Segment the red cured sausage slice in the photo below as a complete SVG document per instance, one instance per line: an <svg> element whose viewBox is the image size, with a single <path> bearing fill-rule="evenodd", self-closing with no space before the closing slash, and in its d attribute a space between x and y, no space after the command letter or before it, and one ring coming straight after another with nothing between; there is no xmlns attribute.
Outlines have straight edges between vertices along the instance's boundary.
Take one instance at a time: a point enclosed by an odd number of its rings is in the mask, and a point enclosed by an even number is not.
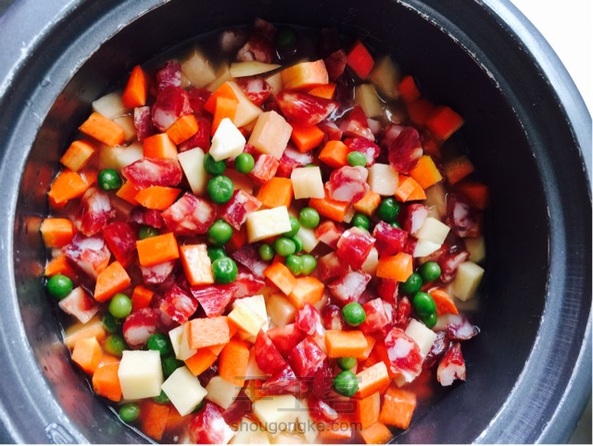
<svg viewBox="0 0 593 446"><path fill-rule="evenodd" d="M216 210L210 202L204 199L187 192L171 206L162 213L163 220L167 228L178 235L185 235L189 236L194 235L205 234L216 218Z"/></svg>
<svg viewBox="0 0 593 446"><path fill-rule="evenodd" d="M352 203L361 199L370 188L367 182L368 175L368 171L364 168L360 166L345 166L331 172L330 178L326 185L329 196L334 200Z"/></svg>
<svg viewBox="0 0 593 446"><path fill-rule="evenodd" d="M260 330L256 338L255 345L254 343L255 360L258 366L264 373L272 375L279 372L284 369L287 365L285 360L264 330Z"/></svg>
<svg viewBox="0 0 593 446"><path fill-rule="evenodd" d="M385 338L385 345L389 362L389 367L391 372L401 377L406 382L410 382L418 376L422 370L422 358L419 346L411 338L406 335L402 329L394 327L387 334Z"/></svg>
<svg viewBox="0 0 593 446"><path fill-rule="evenodd" d="M170 187L177 186L181 181L183 177L183 173L179 164L176 160L155 158L143 158L134 162L122 169L122 175L140 188L146 188L150 186L163 186Z"/></svg>
<svg viewBox="0 0 593 446"><path fill-rule="evenodd" d="M84 194L81 199L80 207L76 218L75 223L79 230L86 236L92 236L100 232L107 223L116 216L116 211L112 204L108 194L95 187L90 187Z"/></svg>
<svg viewBox="0 0 593 446"><path fill-rule="evenodd" d="M460 380L465 381L466 377L466 368L465 361L462 354L460 342L453 342L441 360L437 368L436 376L439 383L444 386L449 386L456 380Z"/></svg>
<svg viewBox="0 0 593 446"><path fill-rule="evenodd" d="M142 308L130 314L125 320L122 326L122 333L127 344L133 348L138 348L144 346L151 335L157 332L157 330L160 318L159 311L153 308Z"/></svg>

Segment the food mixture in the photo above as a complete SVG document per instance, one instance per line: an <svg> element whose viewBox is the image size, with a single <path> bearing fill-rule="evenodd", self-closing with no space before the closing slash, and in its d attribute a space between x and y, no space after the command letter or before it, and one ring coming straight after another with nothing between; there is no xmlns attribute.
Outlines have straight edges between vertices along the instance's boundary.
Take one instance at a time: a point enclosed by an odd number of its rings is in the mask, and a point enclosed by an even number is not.
<svg viewBox="0 0 593 446"><path fill-rule="evenodd" d="M64 342L76 367L86 375L95 394L113 407L121 420L157 441L211 443L386 443L411 424L420 401L429 400L435 386L454 386L467 378L462 344L480 331L460 309L474 298L482 278L485 255L482 216L487 203L488 188L479 181L462 144L454 142L464 120L455 110L428 97L412 74L405 74L390 56L378 54L363 41L342 36L332 29L308 30L280 26L258 19L250 28L228 29L184 52L133 68L119 88L92 102L92 111L60 158L60 169L47 192L51 213L42 221L41 234L50 254L45 270L46 291L64 314Z"/></svg>

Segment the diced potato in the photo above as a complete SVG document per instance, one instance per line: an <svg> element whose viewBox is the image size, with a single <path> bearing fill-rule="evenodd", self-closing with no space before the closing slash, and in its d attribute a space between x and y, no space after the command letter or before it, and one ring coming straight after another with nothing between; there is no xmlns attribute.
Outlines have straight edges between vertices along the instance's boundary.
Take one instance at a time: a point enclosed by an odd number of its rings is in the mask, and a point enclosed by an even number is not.
<svg viewBox="0 0 593 446"><path fill-rule="evenodd" d="M277 326L283 326L294 321L296 309L288 299L281 294L274 293L269 296L267 304L267 311L273 324Z"/></svg>
<svg viewBox="0 0 593 446"><path fill-rule="evenodd" d="M265 425L270 426L278 426L279 423L283 423L295 425L298 417L302 411L307 409L293 395L287 394L286 395L270 396L255 401L252 406L254 415ZM278 435L279 431L269 432L274 436Z"/></svg>
<svg viewBox="0 0 593 446"><path fill-rule="evenodd" d="M258 152L271 155L280 160L290 139L292 131L292 126L279 114L272 110L260 114L257 120L249 139L249 144L255 148Z"/></svg>
<svg viewBox="0 0 593 446"><path fill-rule="evenodd" d="M212 92L214 91L226 82L234 80L233 79L230 73L229 66L227 63L223 63L216 72L216 78L212 82L207 85L206 89Z"/></svg>
<svg viewBox="0 0 593 446"><path fill-rule="evenodd" d="M423 358L427 355L431 348L437 336L435 332L427 327L423 324L415 319L411 319L409 324L405 331L405 334L415 341L420 348L420 352Z"/></svg>
<svg viewBox="0 0 593 446"><path fill-rule="evenodd" d="M267 312L263 295L253 296L234 300L232 311L228 314L228 318L239 328L251 336L256 336L260 330L266 326L267 322Z"/></svg>
<svg viewBox="0 0 593 446"><path fill-rule="evenodd" d="M391 165L387 164L376 163L367 169L369 173L367 182L368 181L371 191L382 196L390 196L394 195L396 190L397 190L399 181L398 174Z"/></svg>
<svg viewBox="0 0 593 446"><path fill-rule="evenodd" d="M128 114L119 116L113 118L113 122L120 126L124 131L124 137L126 142L131 142L136 136L137 132L134 123L132 115Z"/></svg>
<svg viewBox="0 0 593 446"><path fill-rule="evenodd" d="M318 432L316 424L311 417L309 410L304 410L307 406L306 401L301 401L302 408L298 414L298 427L297 431L303 435L307 443L311 444L316 443Z"/></svg>
<svg viewBox="0 0 593 446"><path fill-rule="evenodd" d="M308 228L305 228L301 226L298 232L297 231L297 235L303 243L303 250L308 253L309 253L315 249L319 242L313 230Z"/></svg>
<svg viewBox="0 0 593 446"><path fill-rule="evenodd" d="M177 157L187 180L193 193L197 195L201 195L205 193L208 180L208 175L204 167L204 160L205 154L202 148L197 147L186 151L178 153Z"/></svg>
<svg viewBox="0 0 593 446"><path fill-rule="evenodd" d="M451 285L454 296L463 301L466 301L474 297L479 286L485 271L482 267L471 261L466 261L459 265L454 279Z"/></svg>
<svg viewBox="0 0 593 446"><path fill-rule="evenodd" d="M240 392L241 388L235 384L217 375L212 378L207 385L205 390L207 391L206 399L217 404L224 409L227 409L234 401Z"/></svg>
<svg viewBox="0 0 593 446"><path fill-rule="evenodd" d="M211 146L209 152L213 159L217 161L233 158L243 152L246 141L244 136L229 118L223 118L212 138Z"/></svg>
<svg viewBox="0 0 593 446"><path fill-rule="evenodd" d="M323 182L319 166L311 166L309 167L299 167L292 170L291 177L292 184L295 199L310 198L324 198L325 194Z"/></svg>
<svg viewBox="0 0 593 446"><path fill-rule="evenodd" d="M128 165L144 157L142 143L133 143L126 147L116 146L111 147L107 146L102 146L99 151L98 169L102 169L111 168L119 171Z"/></svg>
<svg viewBox="0 0 593 446"><path fill-rule="evenodd" d="M230 86L234 93L238 102L235 114L232 120L237 127L243 127L254 121L262 113L262 109L254 104L243 92L239 86L235 82L229 81L228 84Z"/></svg>
<svg viewBox="0 0 593 446"><path fill-rule="evenodd" d="M103 324L101 320L98 316L94 316L92 319L85 323L78 322L68 327L65 331L64 343L69 349L73 348L76 342L80 339L94 337L100 340L104 339L106 336L106 332Z"/></svg>
<svg viewBox="0 0 593 446"><path fill-rule="evenodd" d="M398 97L397 84L398 86L400 75L400 71L392 59L388 54L376 61L370 74L369 78L374 85L376 86L380 93L390 99L394 99Z"/></svg>
<svg viewBox="0 0 593 446"><path fill-rule="evenodd" d="M302 436L296 433L288 432L282 432L272 438L271 443L274 444L302 444L306 441Z"/></svg>
<svg viewBox="0 0 593 446"><path fill-rule="evenodd" d="M176 369L167 379L162 385L161 388L167 396L173 405L182 416L187 415L193 411L202 401L207 394L207 390L202 386L197 378L190 371L187 367L183 366Z"/></svg>
<svg viewBox="0 0 593 446"><path fill-rule="evenodd" d="M367 273L374 276L376 273L377 266L379 261L378 250L373 246L362 266L362 270Z"/></svg>
<svg viewBox="0 0 593 446"><path fill-rule="evenodd" d="M249 243L253 243L259 241L290 231L291 227L288 212L286 206L282 206L274 208L259 210L250 213L247 217L246 223L247 229L247 234Z"/></svg>
<svg viewBox="0 0 593 446"><path fill-rule="evenodd" d="M475 263L480 263L485 259L486 253L486 248L483 236L479 236L474 238L465 238L465 244L466 248L470 254L468 259Z"/></svg>
<svg viewBox="0 0 593 446"><path fill-rule="evenodd" d="M374 86L368 83L363 83L355 88L355 101L363 110L366 116L370 118L381 116L383 113L383 104L376 92Z"/></svg>
<svg viewBox="0 0 593 446"><path fill-rule="evenodd" d="M163 381L163 375L160 356L159 352L155 350L123 350L118 372L118 376L122 392L123 398L127 400L131 400L156 397L160 394Z"/></svg>
<svg viewBox="0 0 593 446"><path fill-rule="evenodd" d="M183 324L170 330L168 334L172 344L173 349L175 353L176 359L185 360L189 358L194 355L197 351L197 349L193 349L189 347L187 324Z"/></svg>
<svg viewBox="0 0 593 446"><path fill-rule="evenodd" d="M416 243L414 247L413 257L418 258L425 257L437 251L443 244L436 243L429 240L425 240L419 239Z"/></svg>
<svg viewBox="0 0 593 446"><path fill-rule="evenodd" d="M245 372L245 376L247 380L256 379L267 379L267 374L262 371L258 365L255 359L255 348L250 348L250 354L248 362L246 371Z"/></svg>
<svg viewBox="0 0 593 446"><path fill-rule="evenodd" d="M423 225L418 230L414 235L420 240L430 241L436 244L441 245L445 240L450 230L449 226L437 219L433 217L427 217Z"/></svg>
<svg viewBox="0 0 593 446"><path fill-rule="evenodd" d="M109 119L112 119L118 116L126 114L128 110L123 104L121 91L114 91L103 96L99 98L92 102L92 110L98 113Z"/></svg>
<svg viewBox="0 0 593 446"><path fill-rule="evenodd" d="M272 94L276 94L282 90L283 89L283 85L281 73L276 73L265 77L266 82L270 85Z"/></svg>
<svg viewBox="0 0 593 446"><path fill-rule="evenodd" d="M442 219L446 214L446 192L442 182L434 185L425 190L426 196L425 205L429 208L430 212L430 216L438 219Z"/></svg>
<svg viewBox="0 0 593 446"><path fill-rule="evenodd" d="M230 68L230 73L233 78L237 78L244 77L253 76L266 73L276 69L282 65L277 64L273 64L256 61L241 61L237 62L231 63Z"/></svg>
<svg viewBox="0 0 593 446"><path fill-rule="evenodd" d="M206 86L216 79L216 69L211 64L208 58L204 56L202 52L197 48L192 54L181 62L181 70L195 88L201 88Z"/></svg>
<svg viewBox="0 0 593 446"><path fill-rule="evenodd" d="M270 437L264 427L256 423L248 417L243 417L238 424L235 436L231 439L230 444L270 444Z"/></svg>

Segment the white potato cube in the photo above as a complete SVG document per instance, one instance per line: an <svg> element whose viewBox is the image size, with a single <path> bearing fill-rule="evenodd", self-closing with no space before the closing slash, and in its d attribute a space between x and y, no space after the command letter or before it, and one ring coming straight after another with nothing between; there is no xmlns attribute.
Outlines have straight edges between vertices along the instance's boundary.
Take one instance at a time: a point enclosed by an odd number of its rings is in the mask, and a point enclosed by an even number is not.
<svg viewBox="0 0 593 446"><path fill-rule="evenodd" d="M230 442L230 444L270 444L270 438L265 428L247 417L243 417L237 426L236 433Z"/></svg>
<svg viewBox="0 0 593 446"><path fill-rule="evenodd" d="M310 198L324 198L325 192L321 172L319 166L311 166L309 167L299 167L292 170L291 177L292 184L295 199Z"/></svg>
<svg viewBox="0 0 593 446"><path fill-rule="evenodd" d="M266 77L265 78L266 81L271 88L271 91L273 95L275 95L280 92L283 88L283 84L282 77L280 72L278 72L273 74Z"/></svg>
<svg viewBox="0 0 593 446"><path fill-rule="evenodd" d="M197 378L190 371L187 367L183 366L176 369L167 379L162 385L161 388L167 396L173 405L182 416L186 415L192 412L196 407L203 400L208 391L202 386Z"/></svg>
<svg viewBox="0 0 593 446"><path fill-rule="evenodd" d="M474 297L485 271L482 267L471 261L466 261L459 265L454 279L451 285L455 297L463 301L466 301Z"/></svg>
<svg viewBox="0 0 593 446"><path fill-rule="evenodd" d="M485 259L486 255L486 249L483 235L473 238L465 238L465 244L466 248L470 254L469 256L469 260L475 263L480 263Z"/></svg>
<svg viewBox="0 0 593 446"><path fill-rule="evenodd" d="M309 409L308 408L306 401L300 401L303 408L298 414L298 425L296 431L300 433L304 436L307 443L311 444L316 443L318 432L316 426L316 422L311 418L309 410L305 410L305 408Z"/></svg>
<svg viewBox="0 0 593 446"><path fill-rule="evenodd" d="M319 241L315 234L313 230L308 228L305 228L301 226L298 232L297 231L297 235L303 243L303 250L308 253L314 250L317 245L318 245Z"/></svg>
<svg viewBox="0 0 593 446"><path fill-rule="evenodd" d="M252 243L266 239L270 237L276 236L291 230L291 226L288 212L286 206L280 206L274 208L255 211L249 214L246 219L248 242Z"/></svg>
<svg viewBox="0 0 593 446"><path fill-rule="evenodd" d="M197 349L193 349L189 347L188 334L187 329L187 324L183 324L176 327L169 331L169 335L176 358L180 360L185 360L189 358L194 355L197 351Z"/></svg>
<svg viewBox="0 0 593 446"><path fill-rule="evenodd" d="M259 115L263 113L262 109L254 104L243 92L239 86L234 81L229 81L228 84L230 86L234 93L238 102L234 116L232 120L237 127L242 127L254 121Z"/></svg>
<svg viewBox="0 0 593 446"><path fill-rule="evenodd" d="M223 160L228 158L232 158L242 153L246 142L245 138L232 121L228 118L223 118L220 123L213 136L211 146L209 152L213 159L217 161Z"/></svg>
<svg viewBox="0 0 593 446"><path fill-rule="evenodd" d="M277 326L283 326L293 321L295 316L296 310L295 306L282 294L275 293L268 296L267 309L272 323Z"/></svg>
<svg viewBox="0 0 593 446"><path fill-rule="evenodd" d="M263 295L258 295L251 297L237 299L234 301L232 311L228 314L228 318L239 328L251 336L256 336L260 330L267 325L267 312Z"/></svg>
<svg viewBox="0 0 593 446"><path fill-rule="evenodd" d="M177 157L187 180L193 193L197 195L202 195L206 190L208 175L204 167L204 161L205 153L202 148L197 147L186 151L178 153Z"/></svg>
<svg viewBox="0 0 593 446"><path fill-rule="evenodd" d="M398 174L392 166L388 164L375 163L367 169L369 173L368 176L368 183L372 192L384 196L390 196L394 195L398 187L399 181Z"/></svg>
<svg viewBox="0 0 593 446"><path fill-rule="evenodd" d="M363 110L366 116L370 118L381 116L383 112L382 102L377 94L373 85L368 83L363 83L355 88L355 101Z"/></svg>
<svg viewBox="0 0 593 446"><path fill-rule="evenodd" d="M282 66L278 64L273 64L256 61L240 61L238 62L231 63L230 68L230 73L232 77L236 78L252 76L266 73L278 68Z"/></svg>
<svg viewBox="0 0 593 446"><path fill-rule="evenodd" d="M437 219L433 217L427 217L423 225L418 229L414 235L420 240L430 241L436 244L441 245L445 240L450 230L449 226Z"/></svg>
<svg viewBox="0 0 593 446"><path fill-rule="evenodd" d="M373 246L370 251L365 260L362 266L362 270L366 273L375 276L377 267L378 266L379 258L377 249Z"/></svg>
<svg viewBox="0 0 593 446"><path fill-rule="evenodd" d="M128 165L142 158L143 156L143 148L141 143L133 143L126 147L118 146L108 147L110 146L101 146L99 151L98 168L103 169L111 168L119 171Z"/></svg>
<svg viewBox="0 0 593 446"><path fill-rule="evenodd" d="M287 394L286 395L270 396L255 401L252 406L254 415L259 419L261 423L267 426L277 426L281 423L294 426L296 425L297 419L301 412L307 409L293 395ZM270 431L272 436L278 435L281 431Z"/></svg>
<svg viewBox="0 0 593 446"><path fill-rule="evenodd" d="M414 247L413 257L418 258L425 257L437 251L443 244L436 243L428 240L419 239L416 243Z"/></svg>
<svg viewBox="0 0 593 446"><path fill-rule="evenodd" d="M290 432L280 432L279 434L272 438L271 443L274 444L280 444L284 445L289 444L301 444L305 443L305 439L300 435L296 433Z"/></svg>
<svg viewBox="0 0 593 446"><path fill-rule="evenodd" d="M418 346L419 346L422 357L425 358L432 346L437 337L436 333L432 330L428 328L422 323L415 319L411 319L409 324L405 331L405 334L415 341Z"/></svg>
<svg viewBox="0 0 593 446"><path fill-rule="evenodd" d="M128 110L123 104L121 91L114 91L103 96L99 98L92 102L92 107L93 111L99 113L109 119L112 119L127 113Z"/></svg>
<svg viewBox="0 0 593 446"><path fill-rule="evenodd" d="M261 370L257 363L255 359L255 349L251 348L248 362L247 367L245 372L245 376L247 380L256 379L265 379L268 375Z"/></svg>
<svg viewBox="0 0 593 446"><path fill-rule="evenodd" d="M389 98L394 99L398 96L397 86L399 82L400 72L397 66L389 55L386 55L376 61L370 74L369 78L377 87L381 94Z"/></svg>
<svg viewBox="0 0 593 446"><path fill-rule="evenodd" d="M132 115L127 114L119 116L113 118L113 122L120 126L124 131L124 137L126 142L130 142L137 136L137 132Z"/></svg>
<svg viewBox="0 0 593 446"><path fill-rule="evenodd" d="M207 391L206 399L217 404L224 409L227 409L233 403L240 392L241 388L234 383L228 381L217 375L212 378L208 383L205 390Z"/></svg>
<svg viewBox="0 0 593 446"><path fill-rule="evenodd" d="M273 155L277 160L281 158L286 148L292 133L292 126L286 121L284 117L273 110L270 110L259 115L249 138L249 144L255 148L260 153Z"/></svg>
<svg viewBox="0 0 593 446"><path fill-rule="evenodd" d="M160 394L163 381L163 375L160 356L159 352L154 350L123 350L122 357L119 365L118 376L122 392L123 398L127 400L132 400L155 397Z"/></svg>
<svg viewBox="0 0 593 446"><path fill-rule="evenodd" d="M187 78L192 85L197 88L201 88L206 86L216 79L216 70L210 63L208 58L204 56L200 50L196 49L191 55L181 62L181 71Z"/></svg>
<svg viewBox="0 0 593 446"><path fill-rule="evenodd" d="M430 216L434 217L438 219L442 219L446 214L446 192L444 187L443 182L439 182L430 187L425 191L426 195L425 205L429 208Z"/></svg>

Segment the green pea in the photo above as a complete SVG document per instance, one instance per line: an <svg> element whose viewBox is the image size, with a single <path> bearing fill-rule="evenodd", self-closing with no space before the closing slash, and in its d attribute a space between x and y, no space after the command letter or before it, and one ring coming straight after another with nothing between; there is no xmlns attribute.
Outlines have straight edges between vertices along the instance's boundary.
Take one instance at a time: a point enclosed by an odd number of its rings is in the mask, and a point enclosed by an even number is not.
<svg viewBox="0 0 593 446"><path fill-rule="evenodd" d="M432 313L429 313L431 314L425 316L421 316L421 319L423 323L428 327L426 328L433 328L436 324L438 320L438 318L436 312Z"/></svg>
<svg viewBox="0 0 593 446"><path fill-rule="evenodd" d="M212 264L212 270L214 278L216 283L222 284L226 284L231 283L236 279L238 273L238 269L236 264L234 260L229 257L216 259Z"/></svg>
<svg viewBox="0 0 593 446"><path fill-rule="evenodd" d="M208 247L207 250L208 255L212 263L215 259L227 257L227 255L223 247Z"/></svg>
<svg viewBox="0 0 593 446"><path fill-rule="evenodd" d="M422 287L423 283L422 278L419 273L415 272L404 282L400 283L399 287L400 291L406 294L412 295L418 292Z"/></svg>
<svg viewBox="0 0 593 446"><path fill-rule="evenodd" d="M428 316L431 314L436 312L436 305L431 295L422 291L418 291L420 292L415 293L412 299L412 304L417 313L421 316Z"/></svg>
<svg viewBox="0 0 593 446"><path fill-rule="evenodd" d="M233 234L233 230L232 226L223 219L219 219L212 224L207 233L209 242L216 246L221 246L227 243L231 238Z"/></svg>
<svg viewBox="0 0 593 446"><path fill-rule="evenodd" d="M159 230L156 228L149 226L141 226L138 230L138 238L141 240L159 235Z"/></svg>
<svg viewBox="0 0 593 446"><path fill-rule="evenodd" d="M138 404L129 402L124 404L120 407L118 412L119 416L123 422L128 423L135 421L140 415L140 408Z"/></svg>
<svg viewBox="0 0 593 446"><path fill-rule="evenodd" d="M356 302L351 302L342 307L342 316L344 320L348 325L353 326L358 326L366 320L366 313L364 309L360 303Z"/></svg>
<svg viewBox="0 0 593 446"><path fill-rule="evenodd" d="M428 261L423 264L419 269L419 273L425 283L428 283L436 280L440 277L441 273L441 269L438 263L434 261Z"/></svg>
<svg viewBox="0 0 593 446"><path fill-rule="evenodd" d="M118 190L122 185L122 181L120 177L115 169L102 169L98 174L97 179L97 183L100 189L105 191L109 191Z"/></svg>
<svg viewBox="0 0 593 446"><path fill-rule="evenodd" d="M366 230L370 230L370 220L368 216L362 213L358 212L356 213L355 213L351 221L351 223L353 226L361 228Z"/></svg>
<svg viewBox="0 0 593 446"><path fill-rule="evenodd" d="M354 368L357 364L357 359L353 357L341 357L337 359L337 363L339 367L343 370L350 370Z"/></svg>
<svg viewBox="0 0 593 446"><path fill-rule="evenodd" d="M169 377L176 369L184 365L183 361L177 359L174 355L170 355L165 357L161 359L161 364L163 372L165 378Z"/></svg>
<svg viewBox="0 0 593 446"><path fill-rule="evenodd" d="M127 349L127 345L122 335L115 333L107 336L105 339L103 346L104 351L107 353L117 357L121 356L123 351Z"/></svg>
<svg viewBox="0 0 593 446"><path fill-rule="evenodd" d="M208 181L207 187L208 195L212 201L218 204L223 204L228 202L232 198L234 190L234 185L231 179L227 177L222 175L218 175Z"/></svg>
<svg viewBox="0 0 593 446"><path fill-rule="evenodd" d="M255 163L254 157L249 153L243 153L239 154L234 161L235 168L239 173L246 174L252 171L254 167Z"/></svg>
<svg viewBox="0 0 593 446"><path fill-rule="evenodd" d="M284 233L283 235L287 237L292 237L296 235L300 229L300 224L298 219L290 215L289 219L291 227L291 230Z"/></svg>
<svg viewBox="0 0 593 446"><path fill-rule="evenodd" d="M301 274L303 269L303 262L301 257L297 255L292 254L288 256L287 256L285 260L285 265L295 276Z"/></svg>
<svg viewBox="0 0 593 446"><path fill-rule="evenodd" d="M162 333L154 333L148 338L147 343L147 348L150 350L158 351L161 357L169 355L173 350L171 342L168 336Z"/></svg>
<svg viewBox="0 0 593 446"><path fill-rule="evenodd" d="M299 213L299 221L301 225L306 228L312 229L318 226L320 222L320 217L318 212L314 208L308 207L304 207Z"/></svg>
<svg viewBox="0 0 593 446"><path fill-rule="evenodd" d="M303 264L302 274L304 275L308 275L312 273L316 268L317 264L317 262L314 256L310 254L302 254L301 257Z"/></svg>
<svg viewBox="0 0 593 446"><path fill-rule="evenodd" d="M132 309L132 302L130 298L126 295L122 293L116 293L111 299L108 306L108 310L115 318L122 319L126 317L131 313Z"/></svg>
<svg viewBox="0 0 593 446"><path fill-rule="evenodd" d="M358 166L365 167L367 163L367 158L365 154L361 152L356 151L353 151L349 152L346 159L349 165L352 166Z"/></svg>
<svg viewBox="0 0 593 446"><path fill-rule="evenodd" d="M60 300L68 296L73 289L73 283L71 279L67 276L60 274L56 274L48 279L46 285L47 292L53 297Z"/></svg>
<svg viewBox="0 0 593 446"><path fill-rule="evenodd" d="M377 216L382 220L386 222L391 223L395 221L400 212L401 205L392 197L387 197L382 200L377 210Z"/></svg>
<svg viewBox="0 0 593 446"><path fill-rule="evenodd" d="M289 238L295 243L295 252L297 253L303 250L303 242L301 238L297 235L294 236Z"/></svg>
<svg viewBox="0 0 593 446"><path fill-rule="evenodd" d="M274 250L279 256L286 257L296 252L296 245L294 241L290 238L281 236L277 238L274 242Z"/></svg>
<svg viewBox="0 0 593 446"><path fill-rule="evenodd" d="M117 332L121 328L122 322L120 319L116 319L111 313L107 312L103 315L102 319L102 323L108 333L113 333Z"/></svg>
<svg viewBox="0 0 593 446"><path fill-rule="evenodd" d="M258 253L261 259L265 261L269 261L273 259L275 254L273 247L269 244L265 243L258 248Z"/></svg>
<svg viewBox="0 0 593 446"><path fill-rule="evenodd" d="M166 404L170 402L170 400L166 393L162 390L158 396L154 397L153 396L153 401L157 403L158 404Z"/></svg>
<svg viewBox="0 0 593 446"><path fill-rule="evenodd" d="M207 173L214 176L223 174L226 169L226 163L224 160L216 161L209 153L204 156L204 167Z"/></svg>
<svg viewBox="0 0 593 446"><path fill-rule="evenodd" d="M349 370L342 370L334 379L333 386L335 391L339 394L348 397L353 396L357 392L358 388L358 380L355 374Z"/></svg>

